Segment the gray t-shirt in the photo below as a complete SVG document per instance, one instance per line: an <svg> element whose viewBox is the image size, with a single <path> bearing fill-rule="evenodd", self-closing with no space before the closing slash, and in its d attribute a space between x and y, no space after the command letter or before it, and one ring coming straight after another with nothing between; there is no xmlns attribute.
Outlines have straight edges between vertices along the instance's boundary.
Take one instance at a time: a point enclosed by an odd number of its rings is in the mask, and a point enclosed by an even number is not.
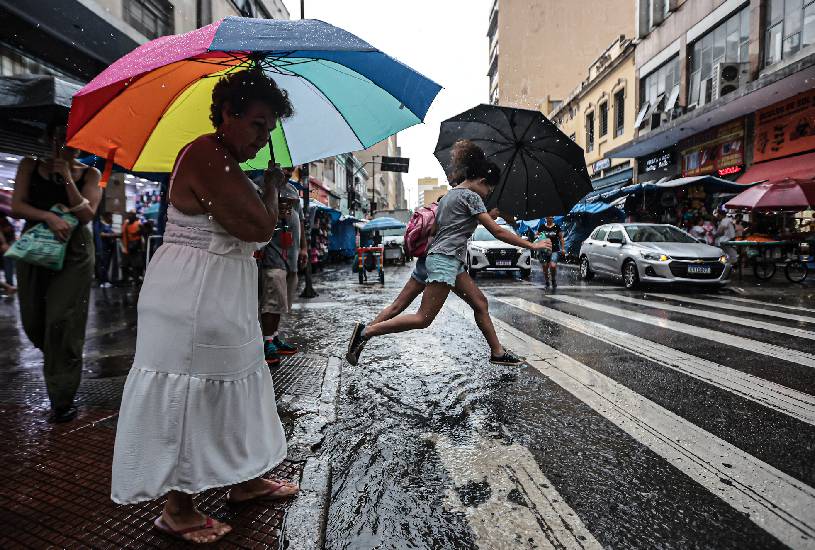
<svg viewBox="0 0 815 550"><path fill-rule="evenodd" d="M479 195L468 189L458 187L449 191L440 202L436 214L437 232L428 250L428 254L441 254L455 257L463 263L466 259L467 242L472 235L478 225L477 216L488 211Z"/></svg>

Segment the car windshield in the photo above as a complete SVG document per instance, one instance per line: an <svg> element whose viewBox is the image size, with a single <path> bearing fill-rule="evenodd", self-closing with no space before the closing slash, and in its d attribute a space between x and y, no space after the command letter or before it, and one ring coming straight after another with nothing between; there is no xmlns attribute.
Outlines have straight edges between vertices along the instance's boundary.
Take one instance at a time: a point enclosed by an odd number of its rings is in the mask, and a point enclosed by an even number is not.
<svg viewBox="0 0 815 550"><path fill-rule="evenodd" d="M653 225L634 225L630 226L626 226L625 230L632 242L666 242L689 243L694 243L698 242L689 235L675 227L671 226Z"/></svg>
<svg viewBox="0 0 815 550"><path fill-rule="evenodd" d="M478 226L473 234L472 239L474 241L492 241L497 240L486 228L482 226ZM501 227L505 229L512 230L507 226L502 225Z"/></svg>

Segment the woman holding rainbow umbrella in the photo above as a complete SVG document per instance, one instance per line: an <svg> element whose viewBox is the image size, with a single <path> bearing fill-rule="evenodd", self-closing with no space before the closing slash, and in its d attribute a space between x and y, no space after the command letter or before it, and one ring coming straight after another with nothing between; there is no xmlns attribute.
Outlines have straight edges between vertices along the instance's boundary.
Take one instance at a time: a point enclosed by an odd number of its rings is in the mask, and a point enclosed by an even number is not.
<svg viewBox="0 0 815 550"><path fill-rule="evenodd" d="M109 67L75 96L70 118L69 143L136 171L171 171L167 227L163 244L149 264L140 297L137 349L122 401L113 463L112 500L123 504L168 497L164 510L154 525L163 533L195 543L211 543L225 536L232 528L197 511L192 495L209 488L230 486L227 502L238 503L293 496L298 485L262 476L286 457L286 441L276 410L271 377L264 360L257 314L257 270L251 255L258 242L269 241L276 225L278 188L286 182L278 164L288 166L365 148L422 120L440 87L349 33L318 20L288 21L228 18L184 35L164 37L143 45ZM264 196L259 198L242 169L266 166Z"/></svg>

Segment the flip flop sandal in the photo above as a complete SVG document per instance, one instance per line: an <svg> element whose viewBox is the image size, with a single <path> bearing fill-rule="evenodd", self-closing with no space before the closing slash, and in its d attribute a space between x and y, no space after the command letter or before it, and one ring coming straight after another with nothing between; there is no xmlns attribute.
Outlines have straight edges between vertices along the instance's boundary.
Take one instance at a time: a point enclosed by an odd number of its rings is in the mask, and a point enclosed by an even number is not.
<svg viewBox="0 0 815 550"><path fill-rule="evenodd" d="M239 500L232 498L231 491L228 494L226 500L227 504L236 505L240 505L252 502L255 502L267 500L280 500L293 497L295 494L278 495L277 493L283 488L288 487L298 487L299 492L299 486L292 482L283 481L283 482L274 481L275 486L256 496L250 498Z"/></svg>
<svg viewBox="0 0 815 550"><path fill-rule="evenodd" d="M160 515L154 522L154 528L161 533L174 538L180 540L193 544L209 544L220 541L227 533L220 535L213 533L216 537L214 540L204 543L204 542L199 543L184 537L186 535L207 530L211 530L215 525L212 517L207 517L205 523L201 525L184 529L176 530L169 526Z"/></svg>

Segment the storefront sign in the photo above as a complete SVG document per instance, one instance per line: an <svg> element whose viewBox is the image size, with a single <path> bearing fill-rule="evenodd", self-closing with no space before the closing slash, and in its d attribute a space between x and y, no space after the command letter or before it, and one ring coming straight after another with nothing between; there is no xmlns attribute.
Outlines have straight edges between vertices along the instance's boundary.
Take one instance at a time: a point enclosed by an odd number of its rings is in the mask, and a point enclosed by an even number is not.
<svg viewBox="0 0 815 550"><path fill-rule="evenodd" d="M811 90L757 112L754 151L754 163L787 156L815 149L815 90Z"/></svg>
<svg viewBox="0 0 815 550"><path fill-rule="evenodd" d="M741 173L743 170L743 166L739 165L737 166L732 166L724 168L720 168L717 172L718 176L722 177L725 176Z"/></svg>
<svg viewBox="0 0 815 550"><path fill-rule="evenodd" d="M639 159L639 170L641 173L646 172L651 172L667 168L674 163L675 154L673 150L669 150L665 149L657 152L651 155Z"/></svg>
<svg viewBox="0 0 815 550"><path fill-rule="evenodd" d="M594 172L596 173L611 166L611 158L605 158L600 160L599 160L594 163L593 168Z"/></svg>
<svg viewBox="0 0 815 550"><path fill-rule="evenodd" d="M744 126L743 119L712 128L681 142L680 147L682 151L682 173L683 177L711 174L718 174L722 175L722 171L744 164Z"/></svg>

